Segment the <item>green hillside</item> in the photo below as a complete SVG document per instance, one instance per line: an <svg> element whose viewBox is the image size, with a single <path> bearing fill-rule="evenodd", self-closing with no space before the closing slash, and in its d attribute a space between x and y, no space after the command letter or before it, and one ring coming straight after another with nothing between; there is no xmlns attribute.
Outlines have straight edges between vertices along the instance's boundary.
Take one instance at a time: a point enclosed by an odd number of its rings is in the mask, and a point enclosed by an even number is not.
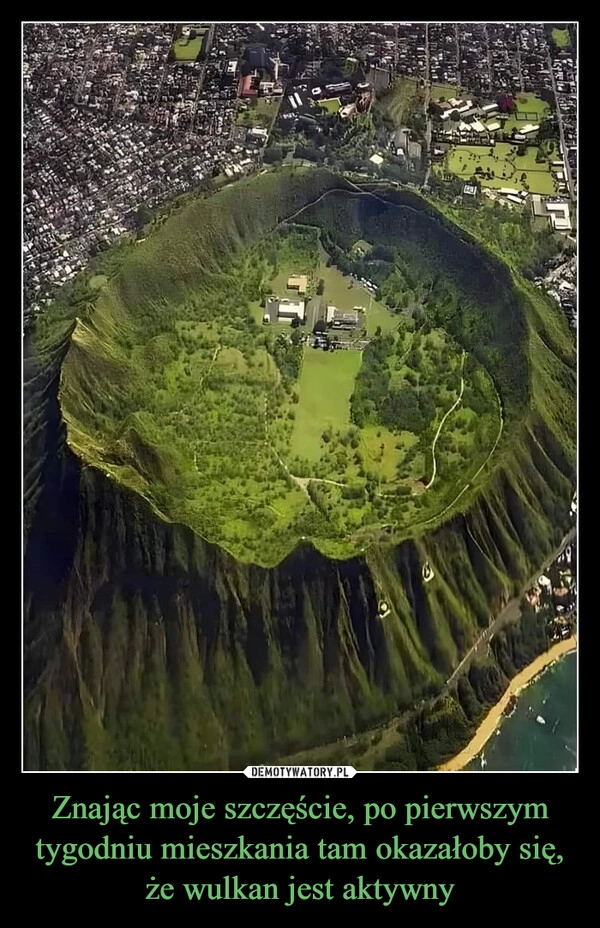
<svg viewBox="0 0 600 928"><path fill-rule="evenodd" d="M208 197L192 198L150 229L145 241L117 246L58 298L27 347L25 397L26 614L25 625L25 748L27 769L234 769L254 759L270 760L371 727L437 692L493 615L547 557L569 528L575 469L575 352L564 318L498 245L484 245L476 227L407 191L365 196L325 170L281 170L239 182ZM378 283L378 312L395 323L360 352L316 353L256 320L278 274L304 271L317 282L324 249L340 275L368 276ZM350 257L358 239L375 247ZM457 729L447 742L459 747L465 732ZM391 606L385 620L377 612L382 598ZM435 580L423 582L424 565L433 568Z"/></svg>

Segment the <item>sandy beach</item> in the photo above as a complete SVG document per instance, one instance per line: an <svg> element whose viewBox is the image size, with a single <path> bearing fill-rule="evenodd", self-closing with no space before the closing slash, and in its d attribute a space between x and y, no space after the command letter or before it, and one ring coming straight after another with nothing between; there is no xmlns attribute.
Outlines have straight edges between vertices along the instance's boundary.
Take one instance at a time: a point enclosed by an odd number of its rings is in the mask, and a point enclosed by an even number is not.
<svg viewBox="0 0 600 928"><path fill-rule="evenodd" d="M489 712L480 725L470 743L455 757L436 768L439 771L456 772L462 770L472 759L478 755L490 737L494 734L502 719L503 712L512 696L516 696L546 668L564 655L577 647L576 634L569 638L558 642L515 676L500 700Z"/></svg>

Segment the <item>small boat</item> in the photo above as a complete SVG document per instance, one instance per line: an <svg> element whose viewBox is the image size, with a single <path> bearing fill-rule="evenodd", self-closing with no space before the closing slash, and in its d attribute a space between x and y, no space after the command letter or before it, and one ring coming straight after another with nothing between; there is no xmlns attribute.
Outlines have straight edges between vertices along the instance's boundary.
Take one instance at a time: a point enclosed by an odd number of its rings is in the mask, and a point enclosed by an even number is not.
<svg viewBox="0 0 600 928"><path fill-rule="evenodd" d="M537 715L539 716L536 716L536 722L543 725L545 724L545 720L541 715Z"/></svg>

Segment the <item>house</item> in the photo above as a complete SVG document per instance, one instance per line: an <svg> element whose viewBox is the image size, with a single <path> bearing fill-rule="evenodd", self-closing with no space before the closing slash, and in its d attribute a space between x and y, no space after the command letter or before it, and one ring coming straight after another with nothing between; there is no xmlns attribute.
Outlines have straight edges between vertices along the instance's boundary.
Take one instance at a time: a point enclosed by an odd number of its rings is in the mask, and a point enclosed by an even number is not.
<svg viewBox="0 0 600 928"><path fill-rule="evenodd" d="M305 305L304 301L293 301L286 299L278 300L277 317L277 321L282 322L290 322L290 324L295 317L301 320L304 320L305 312Z"/></svg>
<svg viewBox="0 0 600 928"><path fill-rule="evenodd" d="M268 136L268 133L266 129L258 127L253 127L248 130L247 135L250 138L266 140Z"/></svg>
<svg viewBox="0 0 600 928"><path fill-rule="evenodd" d="M472 184L465 184L463 188L463 202L466 204L470 204L472 205L476 203L478 190L476 185Z"/></svg>
<svg viewBox="0 0 600 928"><path fill-rule="evenodd" d="M344 311L334 308L332 323L333 328L352 329L358 325L360 316L358 310Z"/></svg>
<svg viewBox="0 0 600 928"><path fill-rule="evenodd" d="M306 275L296 275L288 278L287 285L287 289L292 290L298 290L299 293L302 294L306 293L308 280Z"/></svg>

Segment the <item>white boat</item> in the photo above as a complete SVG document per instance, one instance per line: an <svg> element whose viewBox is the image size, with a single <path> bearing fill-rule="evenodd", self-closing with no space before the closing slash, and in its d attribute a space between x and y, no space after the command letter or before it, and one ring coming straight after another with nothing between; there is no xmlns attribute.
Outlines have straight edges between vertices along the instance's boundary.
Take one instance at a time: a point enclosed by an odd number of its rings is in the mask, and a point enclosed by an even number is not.
<svg viewBox="0 0 600 928"><path fill-rule="evenodd" d="M545 724L545 720L541 715L537 715L539 716L536 716L536 722L538 722L540 724Z"/></svg>

